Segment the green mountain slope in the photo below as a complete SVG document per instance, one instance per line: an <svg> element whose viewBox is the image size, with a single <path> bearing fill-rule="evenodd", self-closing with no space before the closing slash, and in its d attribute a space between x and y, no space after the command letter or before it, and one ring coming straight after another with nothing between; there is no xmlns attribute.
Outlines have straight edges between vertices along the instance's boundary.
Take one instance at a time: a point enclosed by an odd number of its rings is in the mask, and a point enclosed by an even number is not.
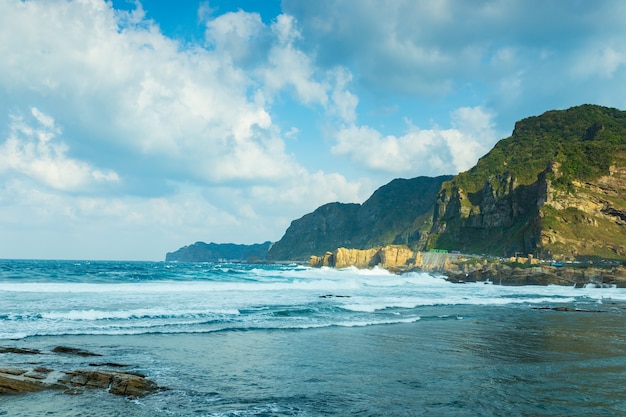
<svg viewBox="0 0 626 417"><path fill-rule="evenodd" d="M499 256L524 255L532 254L542 258L581 258L626 259L626 111L593 105L582 105L565 110L553 111L518 121L511 136L500 141L469 170L455 176L427 177L394 180L378 189L362 204L329 203L292 222L282 239L269 247L267 261L287 260L303 261L314 255L320 256L339 247L366 249L393 244L407 245L413 250L444 249ZM187 247L184 252L191 254L198 248Z"/></svg>
<svg viewBox="0 0 626 417"><path fill-rule="evenodd" d="M339 247L364 249L389 244L405 244L418 249L425 245L424 232L428 231L432 225L432 216L435 198L443 182L452 179L451 175L433 178L429 177L421 177L410 179L396 179L376 190L368 200L362 204L329 203L320 207L313 212L293 221L281 239L272 246L268 254L268 260L308 260L311 255L322 255Z"/></svg>
<svg viewBox="0 0 626 417"><path fill-rule="evenodd" d="M625 258L626 252L626 111L592 105L584 105L561 111L549 111L540 116L526 118L517 123L511 137L502 140L470 170L459 174L443 185L437 197L437 207L428 246L433 247L499 255L511 255L517 252L539 256Z"/></svg>
<svg viewBox="0 0 626 417"><path fill-rule="evenodd" d="M265 260L271 242L268 241L261 244L255 244L249 245L226 243L224 244L197 242L191 245L183 247L174 252L168 252L166 255L166 261L189 262L218 262L223 260L230 261L254 261Z"/></svg>

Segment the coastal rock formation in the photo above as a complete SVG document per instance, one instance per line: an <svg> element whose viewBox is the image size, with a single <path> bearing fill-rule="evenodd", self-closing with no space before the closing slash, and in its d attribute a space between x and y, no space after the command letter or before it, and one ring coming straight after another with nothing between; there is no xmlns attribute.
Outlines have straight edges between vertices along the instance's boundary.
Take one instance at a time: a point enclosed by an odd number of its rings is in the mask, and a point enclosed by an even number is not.
<svg viewBox="0 0 626 417"><path fill-rule="evenodd" d="M323 257L311 256L309 263L311 267L320 267L325 266L339 268L353 267L360 268L372 268L377 266L391 271L398 272L406 271L412 269L418 269L428 271L441 271L446 268L453 269L453 264L457 259L459 255L444 253L423 253L419 251L415 252L405 245L388 245L369 249L357 249L339 248L332 252L327 252Z"/></svg>
<svg viewBox="0 0 626 417"><path fill-rule="evenodd" d="M469 253L508 257L517 254L532 254L542 259L626 260L626 111L592 105L583 105L560 111L552 111L517 122L511 136L500 141L469 170L453 177L419 178L408 180L395 180L377 190L363 205L333 203L325 205L293 222L281 240L272 246L268 254L269 260L305 260L311 255L320 256L339 247L366 249L399 244L406 245L413 251L427 251L434 248ZM345 263L366 265L363 260Z"/></svg>
<svg viewBox="0 0 626 417"><path fill-rule="evenodd" d="M101 389L106 390L112 394L124 396L139 397L155 392L158 388L155 383L147 379L142 374L126 372L82 369L65 372L65 376L61 378L58 382L65 385L75 387L83 387L93 389Z"/></svg>
<svg viewBox="0 0 626 417"><path fill-rule="evenodd" d="M456 176L450 181L443 184L438 196L428 243L430 247L460 250L466 253L486 253L498 256L509 256L516 253L533 254L541 258L569 259L584 258L626 259L626 112L598 106L584 105L561 111L550 111L540 116L528 118L516 123L512 136L502 140L470 170Z"/></svg>
<svg viewBox="0 0 626 417"><path fill-rule="evenodd" d="M378 263L379 259L377 255L380 249L376 248L363 250L359 250L342 248L338 248L333 254L332 266L336 268L345 268L350 266L354 266L358 268L369 268L374 266Z"/></svg>
<svg viewBox="0 0 626 417"><path fill-rule="evenodd" d="M445 277L448 281L456 283L479 282L490 282L502 285L558 285L579 286L588 285L626 287L626 267L617 264L600 266L573 264L569 266L555 266L543 263L531 256L497 260L478 256L468 257L464 255L441 252L414 252L404 245L389 245L381 247L363 250L355 249L339 248L332 252L328 252L322 257L310 256L310 266L344 268L348 267L367 268L380 267L396 273L417 272L435 272Z"/></svg>
<svg viewBox="0 0 626 417"><path fill-rule="evenodd" d="M501 140L469 170L452 177L396 179L378 189L362 204L329 203L292 222L280 241L268 246L267 261L305 261L314 254L313 264L368 267L384 264L401 265L404 259L393 260L394 254L377 251L375 255L334 251L338 248L366 250L393 245L404 245L411 251L425 254L431 249L505 257L531 254L540 259L597 261L601 260L626 261L626 111L592 105L583 105L564 110L552 111L517 122L511 136ZM207 257L168 254L167 260L216 260L215 256ZM178 251L188 255L196 252L202 245L198 243Z"/></svg>
<svg viewBox="0 0 626 417"><path fill-rule="evenodd" d="M0 394L13 394L33 392L47 390L62 390L73 394L77 388L100 389L116 395L131 397L141 397L153 393L160 388L154 383L139 373L97 369L55 370L38 365L31 367L0 367ZM0 347L0 354L40 355L42 351L25 348L7 347ZM64 347L57 347L51 352L83 356L102 356L84 350Z"/></svg>
<svg viewBox="0 0 626 417"><path fill-rule="evenodd" d="M626 268L621 266L607 267L559 267L544 265L523 268L502 264L489 264L475 269L446 270L444 273L449 281L457 283L476 282L491 282L495 284L515 286L524 285L555 285L578 286L591 285L601 287L608 287L613 286L626 289Z"/></svg>
<svg viewBox="0 0 626 417"><path fill-rule="evenodd" d="M68 390L76 387L105 390L112 394L133 397L141 397L155 392L158 388L155 383L147 379L143 375L125 372L83 369L70 371L54 371L40 366L32 369L14 368L0 368L0 394L12 394L32 392L54 389Z"/></svg>
<svg viewBox="0 0 626 417"><path fill-rule="evenodd" d="M416 254L407 247L403 246L394 245L392 246L383 246L378 253L380 261L379 265L384 268L388 269L401 268L415 262L415 258Z"/></svg>

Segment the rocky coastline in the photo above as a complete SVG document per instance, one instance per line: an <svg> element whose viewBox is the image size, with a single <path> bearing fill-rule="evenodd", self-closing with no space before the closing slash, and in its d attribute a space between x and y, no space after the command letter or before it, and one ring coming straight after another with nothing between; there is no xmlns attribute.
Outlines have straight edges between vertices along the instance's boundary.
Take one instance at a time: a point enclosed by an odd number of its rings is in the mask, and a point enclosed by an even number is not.
<svg viewBox="0 0 626 417"><path fill-rule="evenodd" d="M614 262L597 265L590 263L558 263L542 261L529 257L496 258L439 251L431 252L414 252L404 245L388 245L364 250L356 249L339 248L322 256L311 256L309 264L312 267L325 267L344 268L348 267L367 268L380 267L395 273L404 273L418 271L435 273L443 276L452 283L487 282L503 285L560 285L581 287L586 285L626 287L626 266L622 263Z"/></svg>
<svg viewBox="0 0 626 417"><path fill-rule="evenodd" d="M130 365L111 363L92 363L86 368L68 370L60 369L52 369L39 363L35 360L29 360L26 366L0 366L0 394L17 394L50 390L55 390L70 394L80 394L86 389L93 389L106 391L114 395L129 397L142 397L163 389L140 373L120 370L119 368L126 368ZM72 347L57 346L50 352L45 352L35 349L15 347L0 347L0 355L26 355L30 357L49 354L72 355L83 357L99 357L99 354Z"/></svg>

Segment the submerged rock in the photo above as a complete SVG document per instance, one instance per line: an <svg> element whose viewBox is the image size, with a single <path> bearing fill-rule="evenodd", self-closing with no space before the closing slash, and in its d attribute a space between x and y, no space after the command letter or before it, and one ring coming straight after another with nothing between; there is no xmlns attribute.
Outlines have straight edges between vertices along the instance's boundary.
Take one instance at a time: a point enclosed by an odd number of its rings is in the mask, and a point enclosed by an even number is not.
<svg viewBox="0 0 626 417"><path fill-rule="evenodd" d="M36 349L23 348L13 347L0 347L0 353L5 353L26 354L39 354L42 352Z"/></svg>
<svg viewBox="0 0 626 417"><path fill-rule="evenodd" d="M158 390L157 384L149 380L143 375L136 373L112 371L96 371L88 369L83 369L66 372L64 377L58 381L66 386L83 387L93 389L104 389L113 394L117 395L137 397L145 396Z"/></svg>
<svg viewBox="0 0 626 417"><path fill-rule="evenodd" d="M81 356L101 356L103 355L87 351L82 349L63 346L56 346L52 351L52 352L57 353L69 354Z"/></svg>

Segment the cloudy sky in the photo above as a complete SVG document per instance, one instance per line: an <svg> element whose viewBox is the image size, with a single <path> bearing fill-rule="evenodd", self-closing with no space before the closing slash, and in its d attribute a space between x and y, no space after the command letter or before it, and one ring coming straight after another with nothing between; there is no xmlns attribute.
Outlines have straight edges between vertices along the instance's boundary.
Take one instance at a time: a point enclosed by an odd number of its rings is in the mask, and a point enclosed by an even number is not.
<svg viewBox="0 0 626 417"><path fill-rule="evenodd" d="M167 252L197 241L247 243L279 240L291 221L330 201L363 202L375 189L394 178L454 174L469 168L500 139L510 135L516 119L586 103L626 109L626 1L497 0L314 0L180 0L176 2L153 0L1 0L0 9L0 258L111 259L162 260Z"/></svg>

